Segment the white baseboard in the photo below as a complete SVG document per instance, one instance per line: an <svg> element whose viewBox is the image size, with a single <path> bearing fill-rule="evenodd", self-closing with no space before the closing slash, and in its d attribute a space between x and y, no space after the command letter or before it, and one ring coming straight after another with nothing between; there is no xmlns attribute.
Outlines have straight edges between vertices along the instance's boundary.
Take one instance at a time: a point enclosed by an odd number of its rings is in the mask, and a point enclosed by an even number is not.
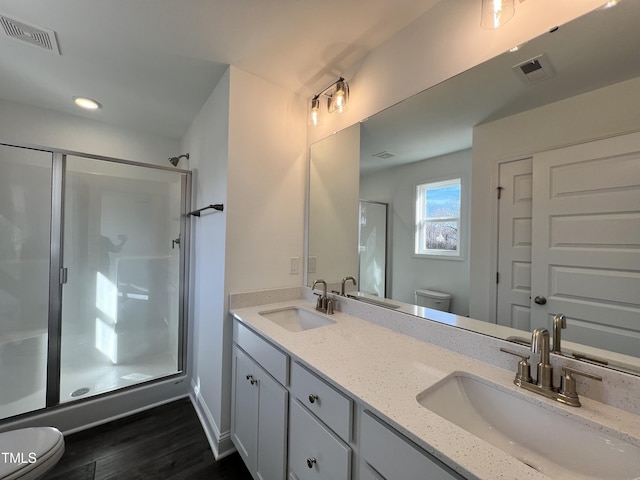
<svg viewBox="0 0 640 480"><path fill-rule="evenodd" d="M192 379L191 386L191 391L189 395L214 455L215 459L218 460L227 456L236 451L234 444L232 443L230 430L221 433L210 411L196 386L195 382Z"/></svg>

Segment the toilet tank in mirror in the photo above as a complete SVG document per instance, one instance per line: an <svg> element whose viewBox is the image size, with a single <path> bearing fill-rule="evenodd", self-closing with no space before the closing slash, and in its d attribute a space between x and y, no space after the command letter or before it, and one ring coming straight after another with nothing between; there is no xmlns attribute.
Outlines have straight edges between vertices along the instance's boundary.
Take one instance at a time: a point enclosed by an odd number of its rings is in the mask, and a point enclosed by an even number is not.
<svg viewBox="0 0 640 480"><path fill-rule="evenodd" d="M363 291L394 300L393 304L417 304L415 291L440 291L450 296L449 312L457 315L461 326L497 336L527 343L532 328L551 328L553 315L560 313L567 315L567 329L562 331L563 354L637 374L640 370L640 162L640 61L638 54L640 2L622 0L613 8L600 8L429 89L310 146L310 177L308 286L318 277L337 284L347 275L357 275L358 285L372 284L359 264L363 244L359 237L359 200L388 205L384 293ZM460 256L423 255L415 249L420 230L427 224L446 226L460 244ZM444 206L445 198L419 198L418 186L461 178L461 199L457 216ZM523 73L522 65L540 65L541 74L532 78ZM420 219L419 210L435 212Z"/></svg>

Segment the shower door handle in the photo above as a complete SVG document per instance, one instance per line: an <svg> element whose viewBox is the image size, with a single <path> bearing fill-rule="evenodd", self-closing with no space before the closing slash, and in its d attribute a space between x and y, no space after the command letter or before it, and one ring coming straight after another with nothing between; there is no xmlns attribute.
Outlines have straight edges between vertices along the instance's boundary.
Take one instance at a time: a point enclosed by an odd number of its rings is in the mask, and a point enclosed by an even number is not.
<svg viewBox="0 0 640 480"><path fill-rule="evenodd" d="M179 237L176 239L172 240L172 249L175 249L175 247L177 244L179 248L180 244L180 234Z"/></svg>
<svg viewBox="0 0 640 480"><path fill-rule="evenodd" d="M63 285L67 283L68 277L68 269L64 267L63 266L60 270L60 274L59 278L60 280L60 284Z"/></svg>

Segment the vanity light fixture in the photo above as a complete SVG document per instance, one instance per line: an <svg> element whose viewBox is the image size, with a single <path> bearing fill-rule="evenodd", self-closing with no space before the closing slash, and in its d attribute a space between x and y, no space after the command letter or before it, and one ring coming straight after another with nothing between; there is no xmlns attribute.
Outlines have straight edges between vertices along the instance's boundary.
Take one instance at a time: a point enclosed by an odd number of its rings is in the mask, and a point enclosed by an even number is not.
<svg viewBox="0 0 640 480"><path fill-rule="evenodd" d="M100 103L92 99L85 97L74 96L73 99L75 104L80 107L84 109L91 110L99 110L102 106Z"/></svg>
<svg viewBox="0 0 640 480"><path fill-rule="evenodd" d="M349 98L349 88L348 84L342 76L340 78L314 96L311 101L309 116L309 123L313 126L318 126L322 124L321 111L321 98L323 95L327 97L327 109L329 113L342 113L346 111Z"/></svg>
<svg viewBox="0 0 640 480"><path fill-rule="evenodd" d="M496 29L508 22L514 15L515 11L515 0L482 0L481 23L481 27L484 29Z"/></svg>

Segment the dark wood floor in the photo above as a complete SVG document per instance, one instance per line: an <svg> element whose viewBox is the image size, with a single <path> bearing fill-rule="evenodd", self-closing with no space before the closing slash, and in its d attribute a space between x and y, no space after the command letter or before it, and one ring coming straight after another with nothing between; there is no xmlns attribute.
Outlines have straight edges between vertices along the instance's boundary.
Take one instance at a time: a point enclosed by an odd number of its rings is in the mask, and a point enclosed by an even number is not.
<svg viewBox="0 0 640 480"><path fill-rule="evenodd" d="M139 479L184 480L252 480L237 452L216 462L194 409L189 399L183 399L116 421L65 437L65 454L57 465L43 480L105 480L110 479L135 480Z"/></svg>

